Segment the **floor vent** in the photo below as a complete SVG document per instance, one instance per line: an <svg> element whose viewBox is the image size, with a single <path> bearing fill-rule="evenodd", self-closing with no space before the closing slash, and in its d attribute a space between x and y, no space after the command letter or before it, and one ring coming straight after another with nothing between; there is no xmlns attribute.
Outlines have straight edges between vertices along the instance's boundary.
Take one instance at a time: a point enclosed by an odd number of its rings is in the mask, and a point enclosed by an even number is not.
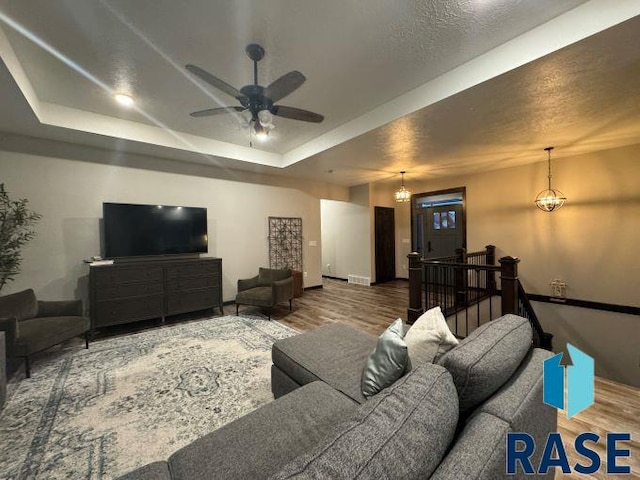
<svg viewBox="0 0 640 480"><path fill-rule="evenodd" d="M348 275L348 283L362 285L370 286L371 282L371 281L370 277L354 275Z"/></svg>

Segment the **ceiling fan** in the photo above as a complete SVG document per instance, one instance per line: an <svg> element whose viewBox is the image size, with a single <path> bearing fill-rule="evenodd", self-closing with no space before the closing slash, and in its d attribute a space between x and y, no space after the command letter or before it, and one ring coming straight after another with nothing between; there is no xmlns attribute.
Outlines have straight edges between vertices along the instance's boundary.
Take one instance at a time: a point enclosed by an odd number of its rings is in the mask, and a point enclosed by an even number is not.
<svg viewBox="0 0 640 480"><path fill-rule="evenodd" d="M275 103L292 93L302 85L306 80L305 76L298 71L292 71L282 76L266 87L258 85L258 71L257 64L265 56L265 50L259 44L249 44L245 50L247 55L254 63L254 81L253 85L247 85L238 90L200 67L191 64L185 65L188 71L219 90L237 99L241 106L233 106L214 108L197 111L189 114L193 117L202 117L220 114L249 111L251 115L250 122L253 126L255 134L260 138L266 138L268 133L273 127L273 115L285 118L315 123L320 123L325 119L322 115L302 109L277 104Z"/></svg>

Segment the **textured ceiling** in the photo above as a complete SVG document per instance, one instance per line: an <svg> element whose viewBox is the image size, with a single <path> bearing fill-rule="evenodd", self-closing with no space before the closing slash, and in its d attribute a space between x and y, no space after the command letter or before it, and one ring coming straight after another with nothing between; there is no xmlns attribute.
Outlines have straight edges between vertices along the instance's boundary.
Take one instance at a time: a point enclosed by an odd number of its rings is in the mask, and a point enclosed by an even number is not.
<svg viewBox="0 0 640 480"><path fill-rule="evenodd" d="M328 0L323 2L190 0L186 2L138 0L31 0L23 2L0 0L0 53L11 74L0 67L1 130L79 143L108 146L107 137L123 138L119 146L132 151L194 162L219 164L228 167L318 179L346 186L393 177L402 169L410 171L413 178L539 161L543 145L556 144L559 156L638 142L638 101L627 101L630 94L637 98L638 60L639 21L634 19L528 63L546 52L535 49L546 41L547 53L577 40L562 39L564 33L585 28L597 33L599 17L613 16L609 2L578 0L446 0L390 2L382 0ZM278 118L269 142L248 148L248 128L240 116L222 116L194 119L188 115L191 111L235 103L233 99L192 77L183 69L186 63L198 64L237 88L251 82L252 66L243 49L250 42L262 43L268 53L259 66L260 83L265 84L294 69L304 73L308 82L280 103L319 112L327 118L321 125ZM108 93L116 89L134 94L139 110L125 110L115 104ZM609 20L613 25L640 12L631 0L619 0L620 19ZM259 165L279 165L279 155L294 152L292 165L283 169ZM537 31L574 12L577 19ZM439 90L435 103L423 98ZM144 125L161 127L164 137ZM465 84L465 77L479 79ZM38 99L40 112L31 99Z"/></svg>
<svg viewBox="0 0 640 480"><path fill-rule="evenodd" d="M289 168L295 174L330 179L336 177L346 185L364 177L370 181L399 178L398 171L409 171L408 180L466 173L546 160L545 145L556 145L555 158L640 143L640 36L640 16L624 23L462 92L310 158Z"/></svg>

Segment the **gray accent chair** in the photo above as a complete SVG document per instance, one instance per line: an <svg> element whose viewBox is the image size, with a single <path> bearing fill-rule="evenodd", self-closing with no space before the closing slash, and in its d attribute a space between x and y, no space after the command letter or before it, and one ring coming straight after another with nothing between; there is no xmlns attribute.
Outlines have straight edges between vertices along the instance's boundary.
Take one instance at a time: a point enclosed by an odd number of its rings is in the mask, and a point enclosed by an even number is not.
<svg viewBox="0 0 640 480"><path fill-rule="evenodd" d="M270 320L272 308L279 303L289 301L289 308L290 312L292 308L293 290L293 282L292 271L289 269L273 269L260 267L258 275L248 279L242 279L238 280L237 289L238 292L235 299L236 307L236 316L239 312L239 304L262 307L269 309L268 315Z"/></svg>
<svg viewBox="0 0 640 480"><path fill-rule="evenodd" d="M30 378L31 370L31 357L35 354L68 340L74 337L84 335L86 348L88 349L90 324L89 319L83 316L83 305L81 300L63 301L38 301L33 290L29 289L17 293L0 297L0 330L5 332L7 356L12 365L11 370L17 369L17 359L24 358L26 378Z"/></svg>

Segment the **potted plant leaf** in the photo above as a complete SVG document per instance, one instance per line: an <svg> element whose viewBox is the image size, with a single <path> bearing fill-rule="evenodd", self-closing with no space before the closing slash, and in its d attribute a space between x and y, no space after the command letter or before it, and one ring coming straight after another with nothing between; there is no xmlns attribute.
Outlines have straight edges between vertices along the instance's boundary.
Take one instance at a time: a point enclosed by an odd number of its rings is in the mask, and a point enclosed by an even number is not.
<svg viewBox="0 0 640 480"><path fill-rule="evenodd" d="M32 211L28 207L28 199L12 200L6 191L4 184L0 182L0 290L19 273L22 260L21 249L36 235L32 228L42 216Z"/></svg>

